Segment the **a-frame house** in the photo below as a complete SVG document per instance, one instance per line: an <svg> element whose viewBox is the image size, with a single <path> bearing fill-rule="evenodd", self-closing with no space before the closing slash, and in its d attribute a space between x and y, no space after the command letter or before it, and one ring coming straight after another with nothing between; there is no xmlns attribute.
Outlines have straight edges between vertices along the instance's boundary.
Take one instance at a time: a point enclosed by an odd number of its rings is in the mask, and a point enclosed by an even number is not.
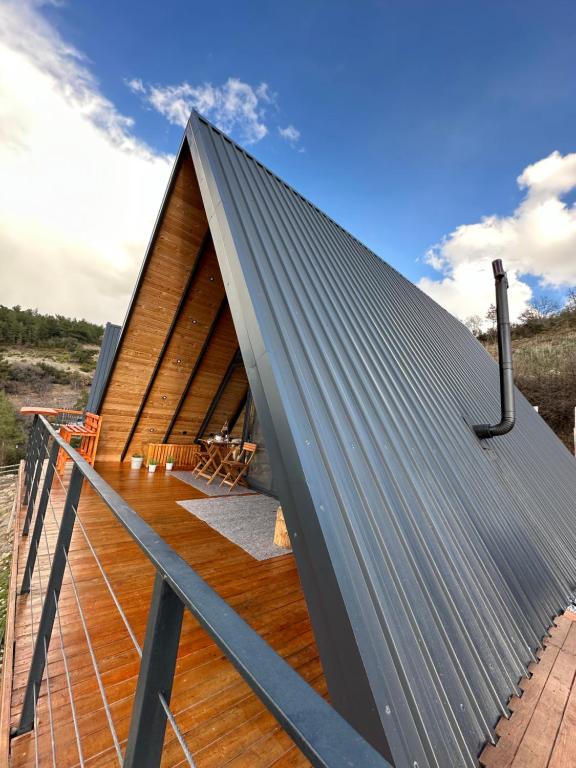
<svg viewBox="0 0 576 768"><path fill-rule="evenodd" d="M404 765L471 765L555 613L564 607L576 582L575 461L520 395L518 424L511 434L483 445L469 426L498 414L498 367L462 325L301 196L195 113L191 118L131 306L102 406L101 460L120 460L147 442L191 442L197 437L210 405L240 352L243 364L236 367L207 428L210 432L242 407L249 383L293 544L333 702L362 733Z"/></svg>
<svg viewBox="0 0 576 768"><path fill-rule="evenodd" d="M509 434L489 440L479 440L472 425L497 419L500 403L498 366L464 326L303 197L200 116L192 114L136 286L99 409L102 425L96 466L129 461L133 453L147 453L150 444L194 445L199 438L218 431L225 419L237 434L258 430L259 457L250 480L255 488L274 494L282 505L332 705L397 768L475 766L484 743L495 740L495 727L553 619L572 599L576 583L576 466L573 458L520 393L516 392L517 424Z"/></svg>

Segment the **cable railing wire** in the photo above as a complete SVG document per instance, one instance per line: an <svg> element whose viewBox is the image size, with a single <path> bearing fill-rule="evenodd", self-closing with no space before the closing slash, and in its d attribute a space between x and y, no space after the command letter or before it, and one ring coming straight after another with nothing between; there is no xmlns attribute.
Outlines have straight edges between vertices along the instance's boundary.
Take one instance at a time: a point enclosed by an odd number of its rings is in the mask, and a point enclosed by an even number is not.
<svg viewBox="0 0 576 768"><path fill-rule="evenodd" d="M89 536L76 506L72 505L72 510L104 581L138 655L142 658L142 649L133 631ZM123 759L119 742L113 723L109 706L104 690L86 625L85 619L77 591L71 565L66 554L66 562L72 581L72 585L95 672L99 685L103 703L118 758L121 765ZM57 597L54 592L54 598L63 659L80 764L84 766L81 743L64 645ZM191 768L195 768L195 762L184 737L172 711L162 694L158 694L161 705L165 712L169 723L187 761ZM48 696L53 763L53 768L56 768L54 736L50 697L48 659L46 646L44 643L47 692ZM59 482L62 492L66 494L68 489L59 473L55 464L50 462L48 444L45 444L43 457L38 457L37 461L43 464L47 461L54 471L53 475ZM52 499L52 491L50 487L47 501L57 528L59 523ZM42 528L49 565L51 566L52 559L45 524ZM41 595L44 596L39 566L38 573ZM36 547L36 555L39 556L39 544L32 542ZM47 468L43 466L39 471L43 474ZM37 739L37 730L35 726L35 736Z"/></svg>
<svg viewBox="0 0 576 768"><path fill-rule="evenodd" d="M80 768L84 768L84 761L75 703L72 688L67 656L64 641L61 623L59 603L56 593L53 592L52 597L54 601L57 625L59 634L61 653L64 667L66 683L69 697L72 718L78 754ZM43 526L43 532L47 556L51 568L52 561L46 528L46 526ZM52 510L51 492L50 488L48 498ZM47 680L48 682L48 667L46 667Z"/></svg>
<svg viewBox="0 0 576 768"><path fill-rule="evenodd" d="M159 700L166 714L168 720L179 743L182 749L189 766L192 768L196 768L196 765L183 735L179 727L171 710L162 693L158 693Z"/></svg>
<svg viewBox="0 0 576 768"><path fill-rule="evenodd" d="M36 702L37 698L35 694L34 699L34 752L35 764L35 768L39 768L38 732L37 723L38 723L37 716L37 706ZM31 639L32 653L34 653L34 647L35 643L34 638L34 617L32 584L31 587L29 597L31 624L31 632L30 637Z"/></svg>
<svg viewBox="0 0 576 768"><path fill-rule="evenodd" d="M118 759L119 765L122 766L123 762L123 756L116 730L114 724L108 700L106 695L104 686L98 666L90 637L81 605L73 572L66 551L64 554L69 572L73 589L88 647L102 700L106 716L112 736Z"/></svg>
<svg viewBox="0 0 576 768"><path fill-rule="evenodd" d="M173 685L183 615L186 610L197 620L315 768L333 768L337 766L361 766L365 768L390 768L389 764L252 629L177 553L40 415L35 417L25 469L24 501L29 505L24 523L28 532L42 473L44 477L31 546L28 553L29 564L21 592L30 591L32 657L20 720L15 735L35 730L36 762L38 766L37 703L40 685L49 674L47 653L54 622L58 622L63 659L66 655L58 605L64 576L67 571L118 761L127 768L138 768L141 764L159 765L165 742L165 728L169 722L188 764L194 766L193 757L167 700ZM83 608L78 586L68 553L76 520L129 635L141 659L125 754L123 756ZM78 504L85 479L154 568L156 573L143 651L139 645L85 525L78 513ZM41 635L34 641L33 601L41 575L26 589L26 578L31 582L42 530L51 566L49 584L54 593L42 600ZM64 451L73 462L68 488L55 468L59 451ZM48 533L44 525L48 507L56 525L57 545L51 559ZM55 509L54 474L65 497L59 521ZM68 688L78 742L81 734L76 719L69 669L65 660ZM85 763L79 747L80 764ZM50 439L53 447L48 455Z"/></svg>
<svg viewBox="0 0 576 768"><path fill-rule="evenodd" d="M109 592L136 650L140 658L142 657L142 649L134 633L124 612L97 553L96 552L76 507L72 506L76 520L79 524L85 540L91 552L98 567ZM179 743L186 759L189 765L195 768L194 761L184 737L176 721L175 716L163 696L159 694L161 704L164 709L175 736ZM62 480L55 470L55 475L58 479L63 489L67 490Z"/></svg>
<svg viewBox="0 0 576 768"><path fill-rule="evenodd" d="M72 589L74 595L92 664L97 681L106 717L114 744L118 759L119 765L122 765L123 757L119 741L114 724L105 690L87 626L84 613L79 596L73 571L67 553L63 552L70 576ZM58 522L53 505L49 497L50 506L55 523L58 527Z"/></svg>
<svg viewBox="0 0 576 768"><path fill-rule="evenodd" d="M81 519L78 513L77 508L73 506L72 508L74 512L76 520L79 524L87 544L92 554L99 569L113 601L117 609L136 650L140 658L142 657L142 649L135 635L123 610L112 586L107 576L100 560L92 544Z"/></svg>
<svg viewBox="0 0 576 768"><path fill-rule="evenodd" d="M49 667L48 654L48 648L45 636L43 639L43 645L45 664L45 673L49 722L52 757L53 768L57 768L56 764L55 745L53 717ZM37 571L41 600L41 606L43 609L44 602L49 596L44 594L42 579L41 567L39 566ZM48 551L48 559L51 566L51 559Z"/></svg>

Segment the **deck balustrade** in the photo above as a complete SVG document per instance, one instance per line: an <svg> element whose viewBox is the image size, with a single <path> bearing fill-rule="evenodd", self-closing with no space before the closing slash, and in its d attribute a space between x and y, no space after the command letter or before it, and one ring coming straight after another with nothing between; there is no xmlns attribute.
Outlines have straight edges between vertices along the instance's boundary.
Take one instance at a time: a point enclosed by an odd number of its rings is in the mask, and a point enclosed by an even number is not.
<svg viewBox="0 0 576 768"><path fill-rule="evenodd" d="M80 765L84 765L82 742L72 691L71 677L62 636L59 600L64 581L74 595L91 660L93 678L98 688L115 748L118 764L128 768L157 768L161 762L166 727L169 722L182 751L182 762L194 766L194 757L170 707L171 694L184 612L192 614L297 745L312 765L324 768L344 767L383 768L389 765L262 637L186 563L130 505L59 435L42 415L35 416L24 471L23 499L27 507L21 535L29 537L28 555L19 594L28 595L44 537L49 560L49 579L41 585L41 615L32 618L32 629L36 628L20 719L13 736L35 730L37 723L37 704L41 686L45 684L50 719L52 711L49 677L46 673L49 647L55 630L61 647L67 689ZM127 743L124 751L114 724L69 557L74 526L78 525L131 639L140 660L138 680L131 715ZM85 483L91 487L155 568L155 579L143 647L139 643L78 512L80 494ZM67 452L73 467L67 482L54 471L59 450ZM67 497L59 517L51 500L54 484L60 484ZM51 551L46 536L46 515L53 515L58 533L55 547Z"/></svg>

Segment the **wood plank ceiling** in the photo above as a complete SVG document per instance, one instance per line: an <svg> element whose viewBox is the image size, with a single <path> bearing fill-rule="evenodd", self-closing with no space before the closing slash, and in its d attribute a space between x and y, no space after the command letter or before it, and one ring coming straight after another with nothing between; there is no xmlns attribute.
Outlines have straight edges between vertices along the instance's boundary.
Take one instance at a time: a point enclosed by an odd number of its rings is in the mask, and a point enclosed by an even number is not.
<svg viewBox="0 0 576 768"><path fill-rule="evenodd" d="M156 226L101 407L102 426L98 455L100 461L128 460L133 453L144 453L149 442L192 443L204 423L206 434L218 430L225 421L241 411L248 385L243 365L232 365L238 350L238 343L218 263L189 150L186 145L177 163L164 206ZM210 415L210 409L217 391L222 396Z"/></svg>

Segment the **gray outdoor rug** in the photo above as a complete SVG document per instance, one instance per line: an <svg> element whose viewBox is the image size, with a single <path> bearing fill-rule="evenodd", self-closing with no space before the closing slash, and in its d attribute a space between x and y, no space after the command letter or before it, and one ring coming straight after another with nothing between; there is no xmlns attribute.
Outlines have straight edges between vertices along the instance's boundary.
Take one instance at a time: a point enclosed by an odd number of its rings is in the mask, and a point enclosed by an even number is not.
<svg viewBox="0 0 576 768"><path fill-rule="evenodd" d="M256 493L248 487L238 485L229 493L229 486L225 485L220 486L220 481L216 480L209 485L207 480L202 477L194 477L191 471L184 471L172 471L172 476L179 480L184 482L209 496L229 496Z"/></svg>
<svg viewBox="0 0 576 768"><path fill-rule="evenodd" d="M231 541L239 546L257 560L264 560L288 553L293 550L278 547L273 542L278 501L272 497L257 494L243 497L224 497L209 499L178 501L180 505Z"/></svg>

